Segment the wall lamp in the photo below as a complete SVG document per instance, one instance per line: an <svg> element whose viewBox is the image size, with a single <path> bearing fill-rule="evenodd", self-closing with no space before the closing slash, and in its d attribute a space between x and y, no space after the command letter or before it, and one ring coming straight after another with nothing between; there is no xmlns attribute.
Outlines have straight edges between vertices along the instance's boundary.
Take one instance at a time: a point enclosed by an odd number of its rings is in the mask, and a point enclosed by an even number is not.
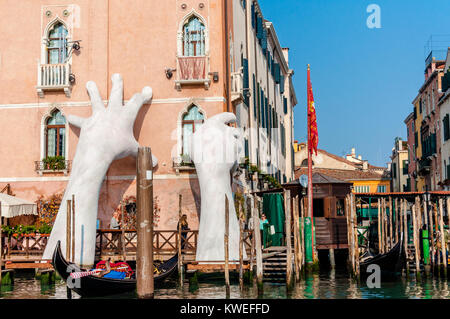
<svg viewBox="0 0 450 319"><path fill-rule="evenodd" d="M214 82L218 82L219 80L219 73L217 72L209 72L208 74L213 76L213 80Z"/></svg>
<svg viewBox="0 0 450 319"><path fill-rule="evenodd" d="M171 79L173 75L173 71L174 72L177 70L175 69L167 68L166 67L165 72L167 79Z"/></svg>

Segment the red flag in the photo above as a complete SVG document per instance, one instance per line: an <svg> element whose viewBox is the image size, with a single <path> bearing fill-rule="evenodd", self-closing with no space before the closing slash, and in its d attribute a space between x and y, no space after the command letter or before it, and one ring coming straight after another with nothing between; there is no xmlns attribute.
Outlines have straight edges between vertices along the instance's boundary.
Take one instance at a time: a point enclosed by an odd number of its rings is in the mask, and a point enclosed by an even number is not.
<svg viewBox="0 0 450 319"><path fill-rule="evenodd" d="M309 132L308 149L311 155L314 151L317 156L318 136L318 132L316 118L316 113L314 104L314 100L311 82L310 75L310 68L308 64L307 75L307 92L308 114L308 126Z"/></svg>

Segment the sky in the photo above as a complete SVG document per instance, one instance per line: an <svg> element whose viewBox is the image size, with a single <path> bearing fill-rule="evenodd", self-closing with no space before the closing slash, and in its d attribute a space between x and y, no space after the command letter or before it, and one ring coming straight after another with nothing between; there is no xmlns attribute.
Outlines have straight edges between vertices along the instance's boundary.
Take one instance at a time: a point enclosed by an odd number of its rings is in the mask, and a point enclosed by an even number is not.
<svg viewBox="0 0 450 319"><path fill-rule="evenodd" d="M300 142L306 141L306 65L311 64L311 78L316 107L319 138L319 148L340 156L350 153L352 147L356 147L356 153L373 165L386 166L390 159L395 137L407 138L404 120L413 110L412 103L424 81L425 59L430 50L424 48L432 35L435 49L443 50L450 45L450 0L259 0L265 20L272 21L282 46L290 48L289 65L295 72L293 80L298 102L294 112L294 138ZM367 19L373 12L366 12L371 3L380 7L381 28L368 28Z"/></svg>

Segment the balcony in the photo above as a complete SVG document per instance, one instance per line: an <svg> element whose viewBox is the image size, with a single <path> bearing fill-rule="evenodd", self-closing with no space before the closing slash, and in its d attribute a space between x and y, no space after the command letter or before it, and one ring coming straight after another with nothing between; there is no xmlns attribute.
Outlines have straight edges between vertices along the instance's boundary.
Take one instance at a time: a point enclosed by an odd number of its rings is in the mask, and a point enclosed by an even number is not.
<svg viewBox="0 0 450 319"><path fill-rule="evenodd" d="M173 159L173 167L176 171L177 176L180 172L181 171L195 171L195 166L191 159L190 159L189 155L182 155L182 156L174 158Z"/></svg>
<svg viewBox="0 0 450 319"><path fill-rule="evenodd" d="M424 176L429 174L431 169L431 160L427 158L423 159L418 161L418 172L420 176Z"/></svg>
<svg viewBox="0 0 450 319"><path fill-rule="evenodd" d="M73 161L67 160L62 160L57 162L51 163L44 161L35 161L35 171L40 175L51 173L64 173L64 175L68 175L69 172L71 168L71 162Z"/></svg>
<svg viewBox="0 0 450 319"><path fill-rule="evenodd" d="M243 100L244 96L243 74L242 69L238 72L235 72L231 73L231 101L234 102L238 102Z"/></svg>
<svg viewBox="0 0 450 319"><path fill-rule="evenodd" d="M209 60L208 56L202 56L190 57L180 56L177 59L178 80L175 80L176 85L176 89L180 91L183 85L204 85L205 89L209 89L210 83L210 79L208 78Z"/></svg>
<svg viewBox="0 0 450 319"><path fill-rule="evenodd" d="M71 91L71 84L69 78L71 71L71 67L69 63L62 64L38 64L38 84L36 87L39 97L44 97L44 91L63 91L67 97L70 97Z"/></svg>

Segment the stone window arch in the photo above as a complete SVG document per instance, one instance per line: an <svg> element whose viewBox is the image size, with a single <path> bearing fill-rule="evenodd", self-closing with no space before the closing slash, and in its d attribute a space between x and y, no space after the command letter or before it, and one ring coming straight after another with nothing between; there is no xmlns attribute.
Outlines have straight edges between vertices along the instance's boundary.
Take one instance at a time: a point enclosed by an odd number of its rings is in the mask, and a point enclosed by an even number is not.
<svg viewBox="0 0 450 319"><path fill-rule="evenodd" d="M42 117L41 124L41 159L48 157L59 156L63 156L66 160L68 157L68 124L62 111L57 107L53 107Z"/></svg>
<svg viewBox="0 0 450 319"><path fill-rule="evenodd" d="M184 17L179 25L178 32L178 41L177 50L178 56L205 56L209 55L209 34L206 22L204 18L194 10L193 10Z"/></svg>
<svg viewBox="0 0 450 319"><path fill-rule="evenodd" d="M197 103L191 102L186 105L186 107L179 113L177 126L178 138L177 155L181 157L179 158L184 161L188 158L190 158L189 141L190 136L198 130L206 119L206 113Z"/></svg>

